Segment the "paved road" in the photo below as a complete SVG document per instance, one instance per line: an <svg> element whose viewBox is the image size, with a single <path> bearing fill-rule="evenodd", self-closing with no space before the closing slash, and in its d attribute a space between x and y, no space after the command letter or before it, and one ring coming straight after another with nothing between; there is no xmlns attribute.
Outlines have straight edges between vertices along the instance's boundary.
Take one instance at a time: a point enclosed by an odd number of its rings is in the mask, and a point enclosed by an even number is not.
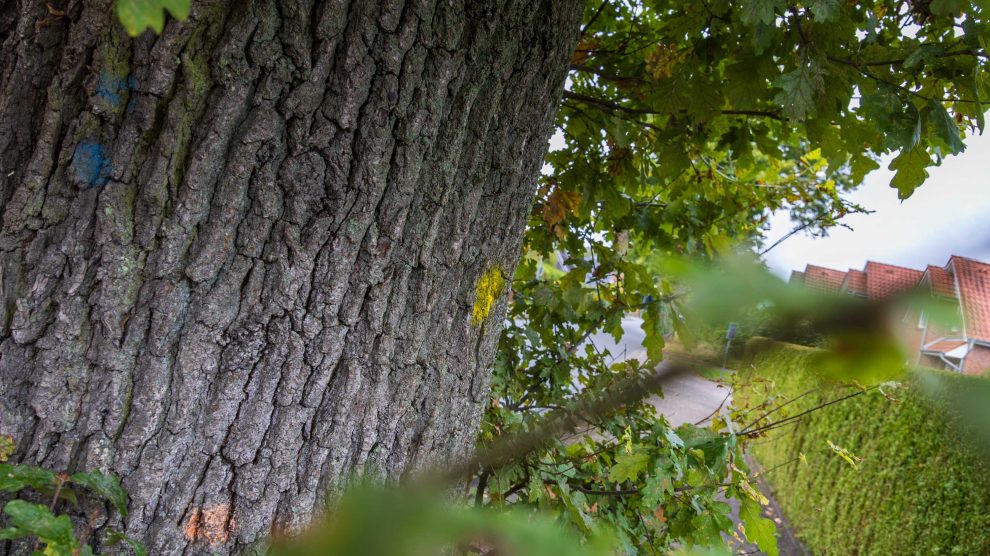
<svg viewBox="0 0 990 556"><path fill-rule="evenodd" d="M697 423L712 414L724 403L731 404L731 398L726 400L728 390L724 386L695 374L680 374L665 383L663 389L664 398L655 397L650 400L675 428L684 423ZM599 349L607 349L616 361L628 358L646 359L645 349L641 346L645 335L642 330L640 318L628 317L621 322L625 333L620 343L616 343L610 335L600 333L588 339ZM759 481L760 488L771 502L763 514L777 522L779 553L783 556L806 556L810 554L798 541L784 519L779 506L764 481ZM726 536L731 548L738 554L765 554L752 545L742 544ZM731 516L738 524L738 504L731 500L726 500L733 508Z"/></svg>
<svg viewBox="0 0 990 556"><path fill-rule="evenodd" d="M687 422L695 423L707 417L725 401L728 392L725 387L695 374L679 374L663 384L663 398L654 398L650 401L668 420L675 427ZM625 333L620 343L616 343L610 334L600 334L594 335L588 339L599 349L607 349L616 361L630 358L647 359L642 343L645 336L641 326L642 320L636 317L628 317L623 320L622 325Z"/></svg>

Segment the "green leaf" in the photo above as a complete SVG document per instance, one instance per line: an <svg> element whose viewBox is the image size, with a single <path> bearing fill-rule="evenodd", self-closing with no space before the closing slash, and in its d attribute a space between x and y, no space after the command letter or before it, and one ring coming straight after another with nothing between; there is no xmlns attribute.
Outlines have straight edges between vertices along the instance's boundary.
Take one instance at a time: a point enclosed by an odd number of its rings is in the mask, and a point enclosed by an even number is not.
<svg viewBox="0 0 990 556"><path fill-rule="evenodd" d="M579 528L585 534L591 533L593 529L593 522L581 507L584 502L583 496L579 493L573 495L564 481L558 481L559 495L562 502L567 510L571 522Z"/></svg>
<svg viewBox="0 0 990 556"><path fill-rule="evenodd" d="M656 507L674 493L672 477L662 468L658 466L655 472L646 478L645 484L642 489L643 497L643 506L650 508Z"/></svg>
<svg viewBox="0 0 990 556"><path fill-rule="evenodd" d="M664 436L671 446L679 449L685 447L684 441L673 429L669 428L664 428Z"/></svg>
<svg viewBox="0 0 990 556"><path fill-rule="evenodd" d="M913 68L917 66L923 67L932 64L937 60L937 56L943 52L943 48L938 45L922 44L909 55L905 58L904 65L905 68Z"/></svg>
<svg viewBox="0 0 990 556"><path fill-rule="evenodd" d="M778 550L776 535L776 526L773 521L761 515L761 505L748 498L741 498L740 503L740 509L739 516L745 528L746 537L763 551L770 556L777 556Z"/></svg>
<svg viewBox="0 0 990 556"><path fill-rule="evenodd" d="M616 456L616 462L610 469L609 476L609 480L615 482L620 483L627 480L634 481L642 474L645 473L650 460L649 454L639 452L635 452L630 454L623 453Z"/></svg>
<svg viewBox="0 0 990 556"><path fill-rule="evenodd" d="M70 478L71 482L85 487L91 491L105 498L111 502L122 516L127 516L128 496L121 486L119 479L115 476L105 474L98 470L91 471L73 474Z"/></svg>
<svg viewBox="0 0 990 556"><path fill-rule="evenodd" d="M800 64L797 68L780 76L774 80L774 85L782 90L775 96L775 101L782 107L784 115L796 121L802 121L817 113L817 101L822 91L824 83L822 71L817 62L810 59Z"/></svg>
<svg viewBox="0 0 990 556"><path fill-rule="evenodd" d="M851 162L850 165L851 178L856 182L861 182L864 177L870 172L879 168L879 163L875 160L866 155L854 157Z"/></svg>
<svg viewBox="0 0 990 556"><path fill-rule="evenodd" d="M122 542L128 545L136 556L147 556L147 551L144 544L116 530L111 530L108 535L108 539L106 543L109 546L114 546Z"/></svg>
<svg viewBox="0 0 990 556"><path fill-rule="evenodd" d="M932 0L929 6L931 13L935 15L948 16L948 15L957 16L961 14L966 4L965 0Z"/></svg>
<svg viewBox="0 0 990 556"><path fill-rule="evenodd" d="M14 493L29 486L37 490L47 492L55 489L56 479L54 472L33 466L9 464L0 464L0 492Z"/></svg>
<svg viewBox="0 0 990 556"><path fill-rule="evenodd" d="M751 42L754 52L758 55L763 55L773 44L779 34L777 27L767 24L758 23L753 28L751 34Z"/></svg>
<svg viewBox="0 0 990 556"><path fill-rule="evenodd" d="M841 458L854 468L858 468L858 465L863 459L850 451L835 444L830 440L825 440L830 448L834 452Z"/></svg>
<svg viewBox="0 0 990 556"><path fill-rule="evenodd" d="M890 185L898 190L898 197L903 200L911 196L914 190L923 183L928 176L926 168L931 162L930 156L922 146L918 146L912 149L903 151L889 164L888 169L897 172L891 181Z"/></svg>
<svg viewBox="0 0 990 556"><path fill-rule="evenodd" d="M779 75L779 71L768 57L755 55L748 55L726 66L723 81L725 96L733 107L739 109L755 108L765 101L767 97L773 90L769 79Z"/></svg>
<svg viewBox="0 0 990 556"><path fill-rule="evenodd" d="M686 106L688 113L697 119L703 121L708 120L718 113L720 108L724 105L725 100L722 94L720 83L706 80L699 78L695 78L690 81L688 88L690 101Z"/></svg>
<svg viewBox="0 0 990 556"><path fill-rule="evenodd" d="M5 504L3 512L8 515L13 526L20 530L37 537L53 548L72 550L79 546L69 516L61 515L57 517L52 514L48 507L43 505L16 499Z"/></svg>
<svg viewBox="0 0 990 556"><path fill-rule="evenodd" d="M31 534L27 532L15 527L6 527L4 528L0 528L0 541L7 540L14 540L25 537Z"/></svg>
<svg viewBox="0 0 990 556"><path fill-rule="evenodd" d="M642 328L645 335L643 344L647 351L647 355L650 360L659 361L663 359L663 349L665 345L665 340L663 334L663 330L662 321L658 304L650 304L643 312Z"/></svg>
<svg viewBox="0 0 990 556"><path fill-rule="evenodd" d="M775 21L777 11L783 11L786 7L786 2L779 0L748 0L743 4L742 11L742 21L747 24L752 26L758 24L770 25Z"/></svg>
<svg viewBox="0 0 990 556"><path fill-rule="evenodd" d="M743 479L739 484L744 493L754 501L762 505L767 505L769 501L766 496L753 487L749 480Z"/></svg>
<svg viewBox="0 0 990 556"><path fill-rule="evenodd" d="M952 117L941 103L936 101L929 102L929 119L938 137L945 142L952 154L957 154L965 151L965 145L962 141L959 129Z"/></svg>
<svg viewBox="0 0 990 556"><path fill-rule="evenodd" d="M116 10L119 20L131 36L137 36L150 26L156 33L160 33L164 30L165 19L164 10L167 10L176 20L185 20L190 12L191 0L117 0Z"/></svg>
<svg viewBox="0 0 990 556"><path fill-rule="evenodd" d="M841 8L841 2L838 0L808 0L807 4L817 20L824 22L832 21L838 18Z"/></svg>

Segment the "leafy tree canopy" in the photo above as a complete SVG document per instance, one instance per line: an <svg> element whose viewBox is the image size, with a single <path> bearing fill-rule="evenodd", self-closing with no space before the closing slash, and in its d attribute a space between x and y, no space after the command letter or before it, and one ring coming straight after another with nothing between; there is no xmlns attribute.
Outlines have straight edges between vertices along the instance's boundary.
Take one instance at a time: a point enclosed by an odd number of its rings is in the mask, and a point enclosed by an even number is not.
<svg viewBox="0 0 990 556"><path fill-rule="evenodd" d="M549 154L525 240L525 257L516 274L510 315L496 362L493 401L484 423L482 442L528 430L554 408L567 407L579 396L593 396L627 376L651 371L672 331L690 341L690 311L669 254L710 259L760 244L770 212L786 208L801 227L821 234L848 213L863 210L843 199L888 154L897 195L906 199L927 177L927 168L964 149L964 136L984 129L982 98L987 98L987 4L963 2L726 0L629 2L609 0L589 4L556 125L564 143ZM629 552L667 549L673 544L720 545L720 533L732 527L718 493L741 498L746 536L772 554L773 523L759 520L760 497L752 488L739 453L751 434L735 412L716 416L702 428L686 425L675 430L644 401L587 421L594 435L563 439L510 465L480 472L493 505L515 500L556 509L579 530L589 531L592 523L609 523ZM641 311L649 361L615 362L614 355L585 342L600 330L621 338L623 315ZM868 366L879 377L890 377L884 367L903 360L889 341L861 341L862 330L837 336L857 357L833 360L835 367ZM706 300L728 315L728 291L745 291L750 302L773 295L759 279L745 280L737 273L727 280L709 280ZM777 305L805 311L810 305L778 297ZM699 298L701 278L694 276L690 287Z"/></svg>

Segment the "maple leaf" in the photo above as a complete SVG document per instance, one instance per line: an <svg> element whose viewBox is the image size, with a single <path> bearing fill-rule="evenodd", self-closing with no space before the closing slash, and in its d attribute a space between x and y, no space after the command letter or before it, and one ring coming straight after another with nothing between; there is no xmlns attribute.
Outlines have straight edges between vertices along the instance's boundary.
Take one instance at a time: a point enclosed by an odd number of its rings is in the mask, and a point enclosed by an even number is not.
<svg viewBox="0 0 990 556"><path fill-rule="evenodd" d="M562 222L568 213L575 213L580 203L580 196L577 192L567 191L557 188L553 192L547 199L543 205L542 215L545 222L552 227Z"/></svg>
<svg viewBox="0 0 990 556"><path fill-rule="evenodd" d="M610 469L609 476L609 480L619 483L628 480L636 480L641 474L645 472L650 459L649 455L645 453L633 453L631 454L619 454L616 458L616 462Z"/></svg>
<svg viewBox="0 0 990 556"><path fill-rule="evenodd" d="M777 11L781 11L786 7L786 3L781 0L748 0L743 4L742 17L742 21L750 26L760 24L769 25L774 22Z"/></svg>
<svg viewBox="0 0 990 556"><path fill-rule="evenodd" d="M686 50L680 50L676 47L663 44L659 44L655 49L648 53L645 60L647 70L654 79L658 80L672 75L675 68L679 64L685 59L688 53Z"/></svg>
<svg viewBox="0 0 990 556"><path fill-rule="evenodd" d="M824 79L821 67L811 56L802 56L803 60L796 69L781 75L772 83L782 91L775 96L775 101L781 105L784 115L796 121L802 121L816 114L817 99L821 96L824 86Z"/></svg>
<svg viewBox="0 0 990 556"><path fill-rule="evenodd" d="M831 21L837 19L840 10L842 6L840 0L809 0L807 4L817 20L824 22Z"/></svg>

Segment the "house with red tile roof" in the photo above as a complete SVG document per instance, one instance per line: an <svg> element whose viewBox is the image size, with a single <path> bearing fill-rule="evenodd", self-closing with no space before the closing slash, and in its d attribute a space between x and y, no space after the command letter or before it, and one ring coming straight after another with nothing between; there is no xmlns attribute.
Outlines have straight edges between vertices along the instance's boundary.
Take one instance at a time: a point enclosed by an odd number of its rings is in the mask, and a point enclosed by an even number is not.
<svg viewBox="0 0 990 556"><path fill-rule="evenodd" d="M892 265L880 263L868 260L862 272L866 275L866 284L867 298L872 301L880 301L911 290L916 287L923 275L923 271Z"/></svg>
<svg viewBox="0 0 990 556"><path fill-rule="evenodd" d="M931 296L941 314L958 314L958 322L937 322L921 309L908 309L902 320L904 331L903 338L912 354L912 363L970 374L981 374L990 370L990 264L959 256L953 255L944 266L928 265L923 271L872 261L868 261L862 270L851 269L845 272L809 264L805 270L792 272L790 281L821 292L847 294L879 302L914 290Z"/></svg>
<svg viewBox="0 0 990 556"><path fill-rule="evenodd" d="M840 287L840 291L853 295L863 297L868 297L867 282L866 272L860 270L850 269L846 274Z"/></svg>
<svg viewBox="0 0 990 556"><path fill-rule="evenodd" d="M797 279L806 286L810 288L828 293L837 293L845 276L844 272L824 267L808 264L804 272L793 272L791 278L792 283L796 280L795 275L800 275Z"/></svg>

